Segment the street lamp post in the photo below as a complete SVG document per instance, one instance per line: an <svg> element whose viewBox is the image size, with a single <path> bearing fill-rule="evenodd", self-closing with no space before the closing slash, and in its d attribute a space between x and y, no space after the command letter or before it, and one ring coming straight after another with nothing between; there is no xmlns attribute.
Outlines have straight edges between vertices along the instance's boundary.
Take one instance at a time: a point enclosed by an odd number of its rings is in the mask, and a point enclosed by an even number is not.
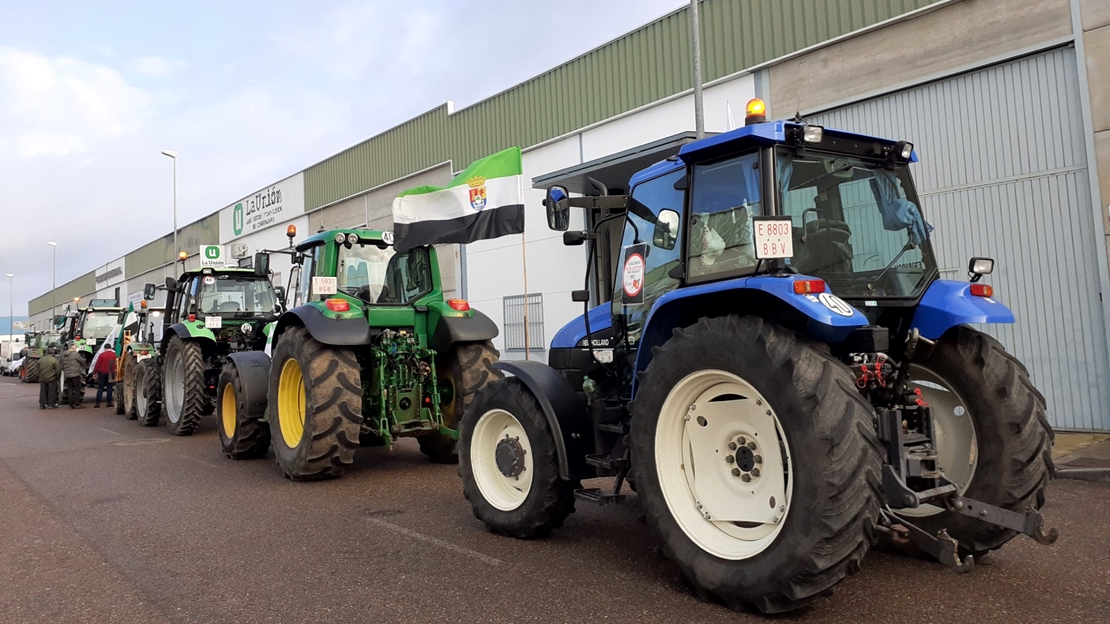
<svg viewBox="0 0 1110 624"><path fill-rule="evenodd" d="M55 322L53 317L56 317L56 253L58 242L47 241L47 244L53 247L52 287L52 310L50 324L52 328Z"/></svg>
<svg viewBox="0 0 1110 624"><path fill-rule="evenodd" d="M177 254L180 250L178 246L177 207L176 180L176 159L179 152L172 150L162 150L161 154L171 158L173 162L173 239L174 249L173 253Z"/></svg>
<svg viewBox="0 0 1110 624"><path fill-rule="evenodd" d="M14 273L6 273L6 275L10 280L9 311L9 341L14 340Z"/></svg>

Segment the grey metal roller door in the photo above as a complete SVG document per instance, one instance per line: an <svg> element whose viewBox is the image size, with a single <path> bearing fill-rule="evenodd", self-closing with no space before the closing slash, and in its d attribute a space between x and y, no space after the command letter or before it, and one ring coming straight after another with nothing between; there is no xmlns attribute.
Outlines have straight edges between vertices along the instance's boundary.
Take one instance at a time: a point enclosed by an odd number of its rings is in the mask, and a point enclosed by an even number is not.
<svg viewBox="0 0 1110 624"><path fill-rule="evenodd" d="M985 280L995 286L997 297L1013 309L1018 324L985 327L1029 367L1033 380L1047 398L1050 422L1057 428L1110 431L1110 378L1096 258L1104 252L1097 242L1082 127L1075 50L1068 46L813 116L810 123L913 141L923 162L912 166L928 221L936 227L934 242L944 279L965 279L967 258L981 254L998 259L997 272Z"/></svg>

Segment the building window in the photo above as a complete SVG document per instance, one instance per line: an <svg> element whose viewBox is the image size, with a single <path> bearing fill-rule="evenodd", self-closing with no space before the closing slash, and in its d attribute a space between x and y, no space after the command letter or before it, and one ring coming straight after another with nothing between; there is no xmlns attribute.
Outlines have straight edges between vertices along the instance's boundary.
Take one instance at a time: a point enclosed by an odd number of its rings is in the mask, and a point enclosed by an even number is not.
<svg viewBox="0 0 1110 624"><path fill-rule="evenodd" d="M510 352L524 352L526 348L525 331L525 295L518 295L504 297L504 313L505 351ZM528 335L527 347L530 352L544 351L546 347L543 325L543 309L542 294L528 294L527 299L527 325Z"/></svg>

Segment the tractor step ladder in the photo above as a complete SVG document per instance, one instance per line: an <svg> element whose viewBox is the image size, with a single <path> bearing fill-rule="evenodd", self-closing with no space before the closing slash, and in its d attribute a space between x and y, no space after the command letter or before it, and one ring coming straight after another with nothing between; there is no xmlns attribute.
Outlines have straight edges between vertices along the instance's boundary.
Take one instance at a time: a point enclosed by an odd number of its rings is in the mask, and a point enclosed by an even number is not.
<svg viewBox="0 0 1110 624"><path fill-rule="evenodd" d="M627 429L625 424L618 422L608 423L610 422L603 422L596 425L598 430L610 433L623 434L627 434Z"/></svg>
<svg viewBox="0 0 1110 624"><path fill-rule="evenodd" d="M591 488L587 489L578 489L573 492L576 499L601 505L615 504L625 501L626 495L603 491L601 488Z"/></svg>
<svg viewBox="0 0 1110 624"><path fill-rule="evenodd" d="M604 455L590 454L585 457L585 462L590 465L607 470L619 471L628 468L630 464L630 460L623 458L615 458Z"/></svg>

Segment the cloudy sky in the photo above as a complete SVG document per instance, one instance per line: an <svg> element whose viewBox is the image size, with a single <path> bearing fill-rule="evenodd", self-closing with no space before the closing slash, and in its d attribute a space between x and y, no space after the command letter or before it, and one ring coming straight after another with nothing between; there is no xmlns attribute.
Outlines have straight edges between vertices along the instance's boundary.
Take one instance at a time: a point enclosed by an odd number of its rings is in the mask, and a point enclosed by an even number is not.
<svg viewBox="0 0 1110 624"><path fill-rule="evenodd" d="M172 230L171 161L158 153L163 149L178 150L179 226L189 223L244 195L451 99L459 108L488 97L686 4L686 0L513 0L303 1L79 2L0 0L0 164L0 274L15 273L16 315L26 313L26 301L49 290L51 279L50 239L59 243L57 276L59 285ZM1 284L0 308L7 313L8 284Z"/></svg>

